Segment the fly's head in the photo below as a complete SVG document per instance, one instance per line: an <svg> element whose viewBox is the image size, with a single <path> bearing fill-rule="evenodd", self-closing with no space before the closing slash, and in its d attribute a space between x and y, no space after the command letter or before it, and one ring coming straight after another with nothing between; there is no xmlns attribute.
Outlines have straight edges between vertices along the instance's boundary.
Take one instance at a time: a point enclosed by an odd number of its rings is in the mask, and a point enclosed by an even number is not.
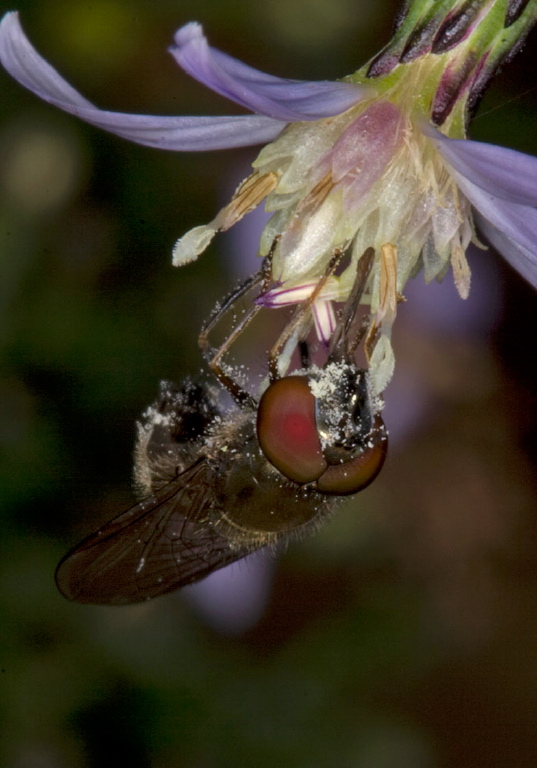
<svg viewBox="0 0 537 768"><path fill-rule="evenodd" d="M289 479L301 485L312 483L317 492L342 496L357 493L371 483L381 470L387 451L387 435L380 412L380 405L370 391L367 374L352 364L330 363L321 370L283 377L271 383L260 400L257 421L257 432L260 446L268 461Z"/></svg>

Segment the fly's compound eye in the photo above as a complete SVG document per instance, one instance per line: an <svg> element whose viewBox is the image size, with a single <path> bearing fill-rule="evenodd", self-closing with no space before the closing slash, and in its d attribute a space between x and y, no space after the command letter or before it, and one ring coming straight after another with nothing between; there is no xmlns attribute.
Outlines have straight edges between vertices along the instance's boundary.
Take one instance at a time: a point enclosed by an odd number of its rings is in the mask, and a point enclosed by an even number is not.
<svg viewBox="0 0 537 768"><path fill-rule="evenodd" d="M317 481L317 490L322 493L333 495L350 495L366 488L377 476L382 468L387 454L388 442L387 433L381 416L377 414L375 418L373 428L367 441L358 454L347 461L329 466Z"/></svg>
<svg viewBox="0 0 537 768"><path fill-rule="evenodd" d="M271 464L290 480L300 484L310 483L319 478L329 465L323 455L316 422L316 402L310 388L308 378L301 376L289 376L277 380L270 385L260 400L257 417L257 433L260 447Z"/></svg>
<svg viewBox="0 0 537 768"><path fill-rule="evenodd" d="M335 461L329 457L329 445L325 449L327 457L323 451L317 424L316 399L311 391L308 376L288 376L273 382L264 393L259 403L257 419L257 433L260 446L268 461L287 478L299 484L315 483L319 493L334 495L350 495L362 490L374 480L382 468L387 452L387 436L383 421L379 414L375 415L372 430L358 447L348 453L348 459Z"/></svg>

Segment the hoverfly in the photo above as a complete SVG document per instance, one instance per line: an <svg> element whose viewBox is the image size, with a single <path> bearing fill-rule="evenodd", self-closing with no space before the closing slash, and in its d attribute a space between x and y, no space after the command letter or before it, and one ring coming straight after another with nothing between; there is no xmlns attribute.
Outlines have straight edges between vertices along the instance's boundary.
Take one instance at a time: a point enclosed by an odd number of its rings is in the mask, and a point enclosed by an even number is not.
<svg viewBox="0 0 537 768"><path fill-rule="evenodd" d="M371 391L367 372L355 365L355 351L363 332L358 327L357 306L371 267L372 255L365 252L354 288L342 310L322 368L312 367L307 359L307 347L302 343L303 367L289 375L280 375L278 351L283 346L297 345L309 329L311 305L320 286L290 320L269 356L269 384L259 400L243 389L220 359L259 309L254 303L217 352L208 343L209 332L244 293L257 284L267 285L267 268L243 284L214 311L200 333L200 343L223 390L231 394L236 405L225 410L219 402L219 388L188 380L178 387L163 381L159 399L147 410L141 422L135 452L135 482L145 499L82 541L59 564L56 574L57 587L68 598L82 603L123 604L140 602L191 584L255 551L316 528L332 514L341 498L365 488L379 473L387 452L387 436L380 414L381 404Z"/></svg>

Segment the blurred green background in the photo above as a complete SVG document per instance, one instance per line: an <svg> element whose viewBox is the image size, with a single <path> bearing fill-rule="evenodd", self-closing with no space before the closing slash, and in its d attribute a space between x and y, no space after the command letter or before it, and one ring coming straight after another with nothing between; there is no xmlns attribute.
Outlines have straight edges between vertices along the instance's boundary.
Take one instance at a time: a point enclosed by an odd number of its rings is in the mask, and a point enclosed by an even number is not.
<svg viewBox="0 0 537 768"><path fill-rule="evenodd" d="M180 156L143 148L101 133L43 104L0 72L0 452L0 765L12 768L172 768L290 767L303 768L523 768L537 765L537 573L535 467L537 446L534 356L537 295L493 255L483 254L469 304L487 315L485 330L466 332L449 278L440 289L453 305L453 320L439 326L405 304L395 342L400 369L387 393L389 413L405 422L395 433L390 458L380 478L317 536L291 546L278 561L263 616L240 631L219 626L186 592L130 608L93 608L68 603L54 588L54 567L69 546L132 503L130 483L134 421L156 395L160 378L178 380L201 367L195 339L204 316L236 280L236 243L223 236L197 264L173 270L169 257L174 240L191 226L210 220L255 150ZM356 69L388 40L396 3L383 0L128 0L21 0L18 5L25 28L37 48L89 99L113 110L162 114L228 114L234 108L181 73L166 51L175 29L194 18L202 22L213 44L257 67L279 75L308 79L337 77ZM498 79L480 107L472 136L537 154L535 69L536 37Z"/></svg>

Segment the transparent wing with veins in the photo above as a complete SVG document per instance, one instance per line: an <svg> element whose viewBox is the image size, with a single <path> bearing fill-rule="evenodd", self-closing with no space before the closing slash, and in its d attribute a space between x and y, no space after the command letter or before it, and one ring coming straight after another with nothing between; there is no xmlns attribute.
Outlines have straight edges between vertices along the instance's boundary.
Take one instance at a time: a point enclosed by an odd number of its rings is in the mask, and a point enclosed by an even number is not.
<svg viewBox="0 0 537 768"><path fill-rule="evenodd" d="M221 511L212 491L213 470L204 459L200 459L176 478L84 540L61 561L56 572L56 581L61 592L70 599L83 603L116 605L140 602L170 592L199 580L214 571L246 556L253 547L233 546L229 539L219 533L216 525Z"/></svg>

